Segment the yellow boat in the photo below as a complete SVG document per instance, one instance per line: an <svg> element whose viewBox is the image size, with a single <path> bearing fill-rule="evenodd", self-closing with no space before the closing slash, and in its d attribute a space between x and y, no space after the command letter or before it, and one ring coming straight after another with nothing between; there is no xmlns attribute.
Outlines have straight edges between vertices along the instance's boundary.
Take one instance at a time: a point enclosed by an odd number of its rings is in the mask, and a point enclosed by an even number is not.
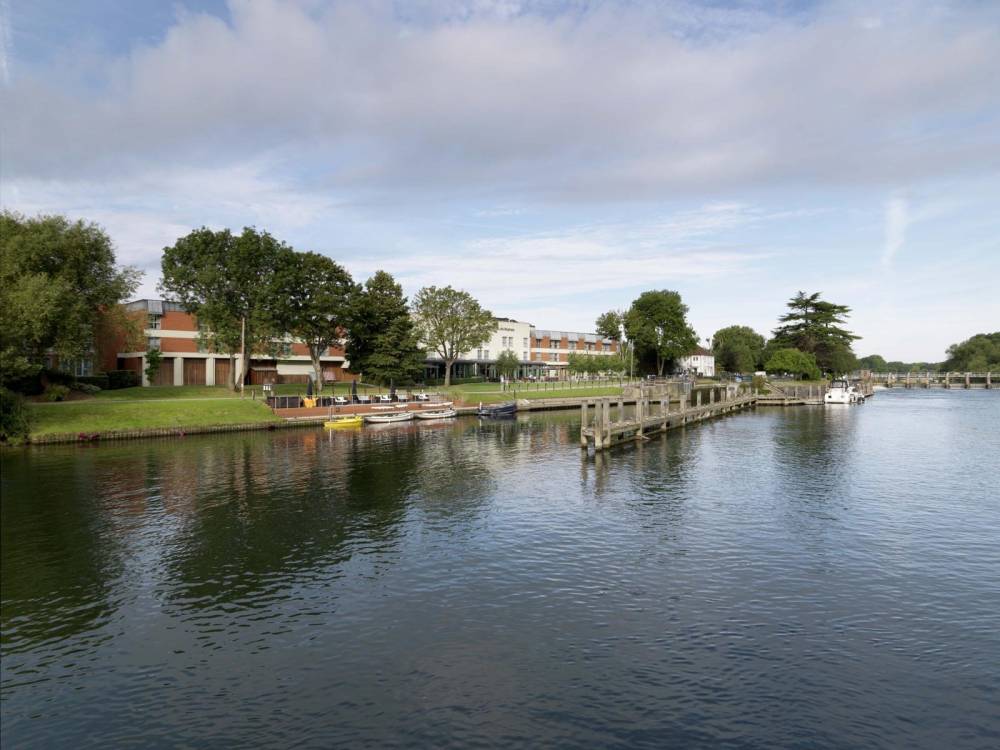
<svg viewBox="0 0 1000 750"><path fill-rule="evenodd" d="M363 423L363 417L360 415L344 415L346 416L336 417L330 420L324 422L324 427L332 429L339 428L360 427Z"/></svg>

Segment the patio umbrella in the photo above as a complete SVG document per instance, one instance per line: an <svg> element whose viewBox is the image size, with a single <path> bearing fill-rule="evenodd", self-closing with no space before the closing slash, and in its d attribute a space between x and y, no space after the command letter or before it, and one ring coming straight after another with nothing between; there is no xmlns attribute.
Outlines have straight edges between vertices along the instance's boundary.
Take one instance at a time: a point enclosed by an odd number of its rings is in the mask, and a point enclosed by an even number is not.
<svg viewBox="0 0 1000 750"><path fill-rule="evenodd" d="M351 384L351 398L352 402L357 402L358 390L357 386L357 382L355 379Z"/></svg>
<svg viewBox="0 0 1000 750"><path fill-rule="evenodd" d="M394 383L394 379L391 379L390 382L389 394L390 400L395 399L396 391Z"/></svg>
<svg viewBox="0 0 1000 750"><path fill-rule="evenodd" d="M312 376L308 376L306 392L306 397L312 397L313 393L313 383Z"/></svg>

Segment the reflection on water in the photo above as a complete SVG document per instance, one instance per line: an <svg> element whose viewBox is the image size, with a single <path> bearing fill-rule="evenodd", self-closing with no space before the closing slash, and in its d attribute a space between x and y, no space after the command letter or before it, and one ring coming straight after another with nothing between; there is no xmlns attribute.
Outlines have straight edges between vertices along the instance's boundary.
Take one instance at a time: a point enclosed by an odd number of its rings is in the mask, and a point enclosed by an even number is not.
<svg viewBox="0 0 1000 750"><path fill-rule="evenodd" d="M580 451L577 413L551 413L485 423L469 419L348 431L297 430L5 452L2 456L2 738L5 746L211 745L328 746L335 743L386 746L502 745L623 746L995 747L1000 741L996 699L1000 686L1000 586L1000 481L997 476L999 393L892 392L862 407L761 410L695 426L588 459Z"/></svg>

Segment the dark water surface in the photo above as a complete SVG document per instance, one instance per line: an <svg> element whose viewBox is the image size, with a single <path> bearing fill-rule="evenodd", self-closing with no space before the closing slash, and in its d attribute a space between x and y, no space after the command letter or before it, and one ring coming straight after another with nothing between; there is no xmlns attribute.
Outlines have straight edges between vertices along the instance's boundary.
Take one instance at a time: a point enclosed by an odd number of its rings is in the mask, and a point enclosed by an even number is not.
<svg viewBox="0 0 1000 750"><path fill-rule="evenodd" d="M701 425L593 460L580 460L577 414L552 414L482 425L475 421L330 433L311 429L3 452L2 465L2 735L3 747L330 747L687 747L1000 748L1000 392L891 391L860 407L764 409Z"/></svg>

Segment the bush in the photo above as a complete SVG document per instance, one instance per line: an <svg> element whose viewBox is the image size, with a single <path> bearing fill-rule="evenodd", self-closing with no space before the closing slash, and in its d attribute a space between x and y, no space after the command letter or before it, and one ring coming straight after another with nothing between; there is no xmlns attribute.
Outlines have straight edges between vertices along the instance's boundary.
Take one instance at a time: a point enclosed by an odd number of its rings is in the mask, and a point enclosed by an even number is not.
<svg viewBox="0 0 1000 750"><path fill-rule="evenodd" d="M107 390L109 387L109 377L105 374L99 374L101 375L87 376L81 376L76 378L76 384L86 384L95 386L100 390Z"/></svg>
<svg viewBox="0 0 1000 750"><path fill-rule="evenodd" d="M70 390L66 385L52 384L46 388L41 400L49 402L55 402L64 401L69 394Z"/></svg>
<svg viewBox="0 0 1000 750"><path fill-rule="evenodd" d="M5 388L0 388L0 442L6 442L17 443L22 441L28 436L30 429L30 413L23 396Z"/></svg>
<svg viewBox="0 0 1000 750"><path fill-rule="evenodd" d="M108 384L107 388L111 390L133 387L140 385L138 374L132 370L111 370L104 373L108 380Z"/></svg>
<svg viewBox="0 0 1000 750"><path fill-rule="evenodd" d="M99 392L102 390L99 386L83 382L77 382L71 386L72 389L89 395Z"/></svg>

